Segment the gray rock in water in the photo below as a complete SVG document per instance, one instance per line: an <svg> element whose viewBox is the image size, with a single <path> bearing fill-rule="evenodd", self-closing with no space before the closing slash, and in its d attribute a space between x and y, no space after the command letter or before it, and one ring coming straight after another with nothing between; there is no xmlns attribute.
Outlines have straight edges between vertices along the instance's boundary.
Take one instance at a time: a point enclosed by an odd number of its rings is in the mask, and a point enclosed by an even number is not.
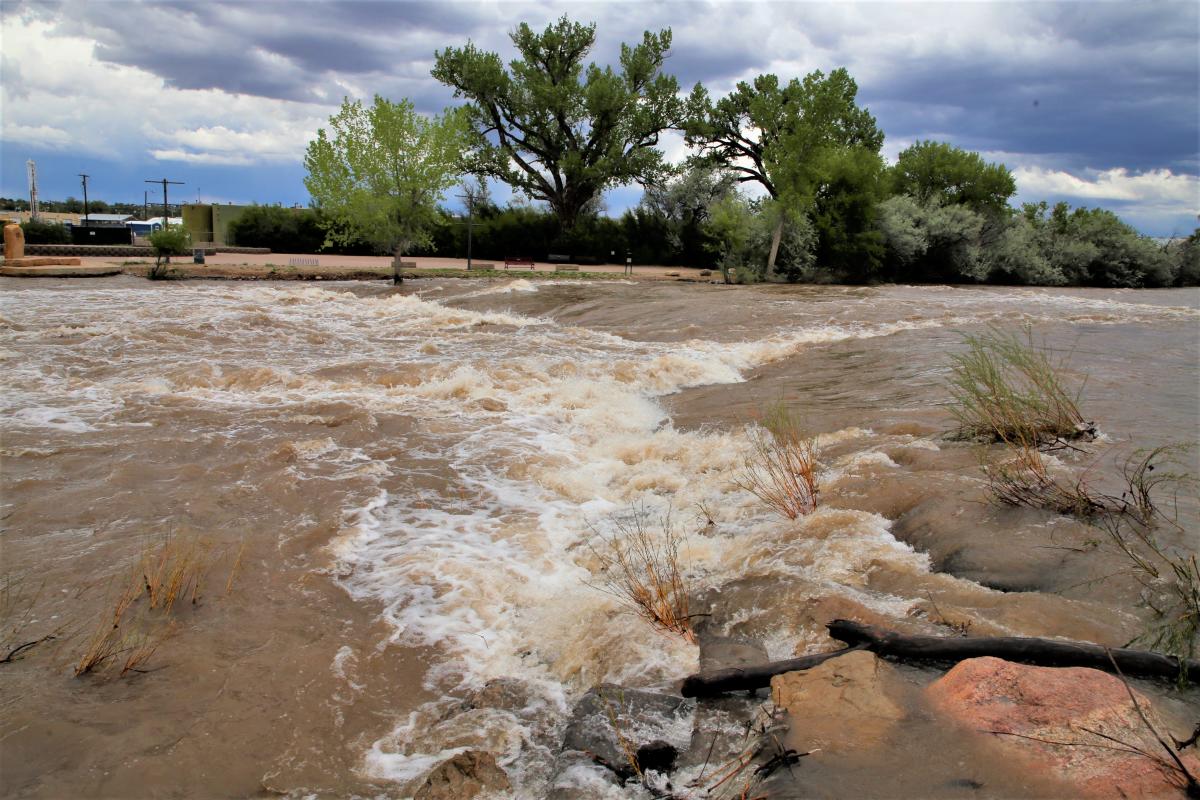
<svg viewBox="0 0 1200 800"><path fill-rule="evenodd" d="M606 684L591 689L577 704L564 734L562 752L556 773L561 774L567 765L576 761L579 753L584 754L592 761L608 768L623 779L635 775L631 759L641 747L655 742L671 745L690 729L690 721L694 703L684 698Z"/></svg>
<svg viewBox="0 0 1200 800"><path fill-rule="evenodd" d="M765 646L757 640L746 637L733 637L701 632L699 639L699 667L701 672L764 664L770 660Z"/></svg>
<svg viewBox="0 0 1200 800"><path fill-rule="evenodd" d="M468 750L442 762L428 773L426 779L414 794L414 800L464 800L475 797L484 792L498 792L510 790L511 786L507 774L497 765L493 754L481 751Z"/></svg>

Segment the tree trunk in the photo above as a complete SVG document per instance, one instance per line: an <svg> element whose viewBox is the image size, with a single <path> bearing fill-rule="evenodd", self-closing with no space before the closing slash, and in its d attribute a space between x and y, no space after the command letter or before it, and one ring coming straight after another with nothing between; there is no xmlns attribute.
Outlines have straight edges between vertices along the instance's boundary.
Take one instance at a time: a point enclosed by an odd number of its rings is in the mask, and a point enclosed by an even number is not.
<svg viewBox="0 0 1200 800"><path fill-rule="evenodd" d="M767 268L767 277L769 278L773 274L778 252L780 246L784 223L783 215L781 215L773 233Z"/></svg>
<svg viewBox="0 0 1200 800"><path fill-rule="evenodd" d="M853 651L865 649L859 646L832 652L812 655L740 668L731 668L695 674L685 678L681 687L681 694L685 697L706 697L739 690L747 690L751 691L769 686L772 677L779 674L809 669L827 661Z"/></svg>
<svg viewBox="0 0 1200 800"><path fill-rule="evenodd" d="M1177 658L1150 652L1121 648L1107 648L1090 643L1030 637L945 637L903 634L849 620L838 619L827 624L831 637L850 645L843 650L740 668L694 674L683 681L681 692L685 697L705 697L740 690L754 690L767 687L775 675L812 668L830 659L861 649L903 661L932 662L956 662L970 658L989 656L1020 663L1056 667L1085 667L1111 672L1118 670L1127 676L1178 679L1182 673L1192 682L1200 681L1200 661L1188 660L1181 664Z"/></svg>
<svg viewBox="0 0 1200 800"><path fill-rule="evenodd" d="M398 285L403 283L402 268L402 260L404 249L402 244L396 246L393 255L393 284Z"/></svg>

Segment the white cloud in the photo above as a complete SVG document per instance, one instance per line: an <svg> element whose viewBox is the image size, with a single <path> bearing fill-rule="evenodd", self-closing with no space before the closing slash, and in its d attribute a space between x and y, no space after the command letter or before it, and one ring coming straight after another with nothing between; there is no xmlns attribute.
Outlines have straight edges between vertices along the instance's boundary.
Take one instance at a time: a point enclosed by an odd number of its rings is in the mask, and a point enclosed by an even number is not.
<svg viewBox="0 0 1200 800"><path fill-rule="evenodd" d="M56 35L52 24L7 16L0 24L6 57L22 65L17 76L6 74L0 97L4 107L3 140L68 149L112 159L129 160L147 157L207 164L248 164L302 160L305 146L336 107L244 95L214 89L185 90L167 86L163 80L144 70L97 60L92 39Z"/></svg>
<svg viewBox="0 0 1200 800"><path fill-rule="evenodd" d="M1016 168L1013 172L1021 194L1027 196L1047 196L1124 202L1182 213L1197 213L1200 209L1200 176L1174 173L1166 169L1161 169L1135 173L1123 168L1093 171L1081 177L1064 171L1033 166Z"/></svg>
<svg viewBox="0 0 1200 800"><path fill-rule="evenodd" d="M0 131L0 135L4 140L60 149L64 149L72 143L72 136L65 130L44 124L34 126L17 124L7 117L3 120L3 127Z"/></svg>
<svg viewBox="0 0 1200 800"><path fill-rule="evenodd" d="M176 149L168 150L151 150L150 154L154 159L164 161L178 161L197 164L224 165L248 165L253 163L248 157L241 155L200 152L192 152Z"/></svg>

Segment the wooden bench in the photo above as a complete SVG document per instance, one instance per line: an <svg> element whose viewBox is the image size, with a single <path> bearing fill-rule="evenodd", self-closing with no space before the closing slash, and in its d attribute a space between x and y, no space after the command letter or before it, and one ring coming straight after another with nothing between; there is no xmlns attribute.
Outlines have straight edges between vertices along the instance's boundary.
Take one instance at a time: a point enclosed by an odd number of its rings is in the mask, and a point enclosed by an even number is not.
<svg viewBox="0 0 1200 800"><path fill-rule="evenodd" d="M507 271L512 266L525 266L531 269L536 269L535 262L531 259L520 257L516 257L506 256L504 262L504 267Z"/></svg>
<svg viewBox="0 0 1200 800"><path fill-rule="evenodd" d="M288 259L288 267L315 267L319 265L317 257L293 257Z"/></svg>

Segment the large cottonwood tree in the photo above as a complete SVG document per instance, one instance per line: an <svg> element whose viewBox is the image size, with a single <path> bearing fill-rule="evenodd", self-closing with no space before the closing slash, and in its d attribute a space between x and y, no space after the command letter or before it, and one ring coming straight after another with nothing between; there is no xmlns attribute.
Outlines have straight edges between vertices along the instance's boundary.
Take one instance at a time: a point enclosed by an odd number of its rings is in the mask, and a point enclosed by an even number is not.
<svg viewBox="0 0 1200 800"><path fill-rule="evenodd" d="M609 187L636 182L646 184L659 180L667 170L658 147L660 133L681 123L683 108L676 79L661 72L671 44L671 31L645 32L641 44L621 46L620 71L583 62L595 43L595 26L576 23L564 16L539 34L523 23L510 35L519 55L506 68L498 54L479 50L472 43L438 52L432 75L471 102L466 107L473 134L473 170L502 180L532 199L545 201L557 216L563 231L570 231L588 206Z"/></svg>
<svg viewBox="0 0 1200 800"><path fill-rule="evenodd" d="M415 247L427 245L437 216L437 205L446 191L458 181L467 140L467 122L461 110L448 110L444 115L427 118L417 113L412 103L406 99L393 103L377 95L371 107L346 99L338 113L329 119L329 133L323 127L307 148L305 185L327 224L327 241L350 245L361 239L394 256L394 274L399 281L401 257Z"/></svg>
<svg viewBox="0 0 1200 800"><path fill-rule="evenodd" d="M977 153L958 148L948 143L932 141L918 141L900 153L896 164L891 171L894 193L912 195L919 203L937 202L966 205L979 212L1004 210L1016 190L1015 179L1003 163L988 163Z"/></svg>
<svg viewBox="0 0 1200 800"><path fill-rule="evenodd" d="M740 82L730 94L713 102L704 86L696 85L688 101L688 114L684 129L687 143L699 151L699 156L734 172L740 182L756 182L789 211L807 210L829 178L828 165L845 161L835 156L849 150L864 150L878 155L884 136L869 111L857 105L857 84L843 67L826 75L820 70L782 84L775 74L760 75L749 82ZM782 213L773 238L768 267L773 269L785 217Z"/></svg>

